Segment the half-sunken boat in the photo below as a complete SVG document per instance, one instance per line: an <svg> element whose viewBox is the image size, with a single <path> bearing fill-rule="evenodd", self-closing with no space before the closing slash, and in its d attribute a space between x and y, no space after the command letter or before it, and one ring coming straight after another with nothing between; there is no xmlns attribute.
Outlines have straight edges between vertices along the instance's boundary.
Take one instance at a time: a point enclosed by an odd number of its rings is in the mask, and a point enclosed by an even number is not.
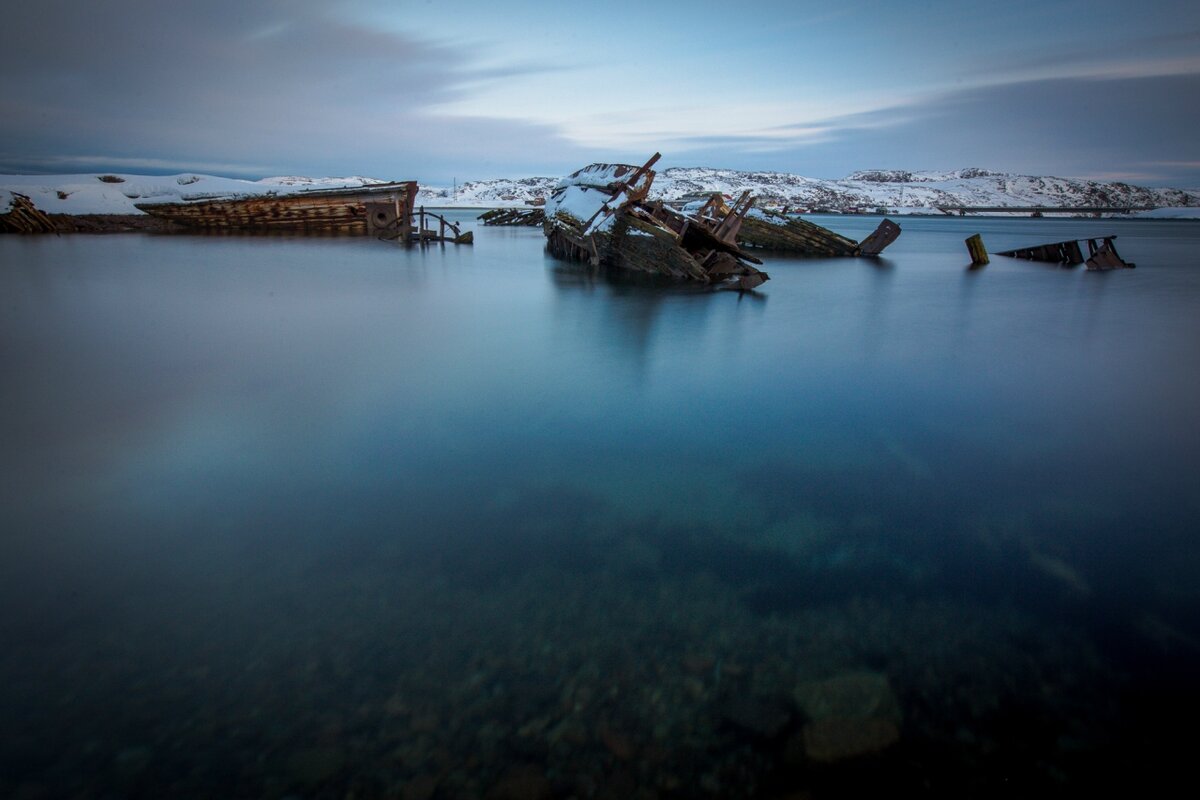
<svg viewBox="0 0 1200 800"><path fill-rule="evenodd" d="M1117 251L1115 243L1116 234L1085 239L1089 255L1084 258L1078 240L1068 240L1006 251L1000 251L998 255L1014 258L1062 265L1068 267L1073 267L1083 263L1089 271L1104 271L1118 269L1135 268L1136 264L1124 260Z"/></svg>
<svg viewBox="0 0 1200 800"><path fill-rule="evenodd" d="M433 241L472 242L472 232L461 233L456 225L436 214L415 209L414 202L419 189L416 182L408 181L329 189L303 190L289 193L208 197L178 202L148 202L136 204L137 209L180 225L213 231L332 233L354 235L369 235L411 243ZM427 222L438 224L438 228L426 227Z"/></svg>
<svg viewBox="0 0 1200 800"><path fill-rule="evenodd" d="M886 217L871 235L858 242L797 216L755 208L746 213L739 229L737 239L740 246L794 255L823 257L836 256L855 256L876 257L901 234L900 226ZM691 203L684 207L684 211L700 219L716 218L728 213L730 209L721 193L715 193L705 201Z"/></svg>
<svg viewBox="0 0 1200 800"><path fill-rule="evenodd" d="M739 290L753 289L770 278L752 265L762 261L744 252L736 243L737 232L752 201L739 203L722 215L700 220L657 202L646 201L655 174L652 168L661 155L657 153L640 167L624 164L592 164L562 179L545 205L544 231L549 252L557 258L625 271L711 284L734 280Z"/></svg>

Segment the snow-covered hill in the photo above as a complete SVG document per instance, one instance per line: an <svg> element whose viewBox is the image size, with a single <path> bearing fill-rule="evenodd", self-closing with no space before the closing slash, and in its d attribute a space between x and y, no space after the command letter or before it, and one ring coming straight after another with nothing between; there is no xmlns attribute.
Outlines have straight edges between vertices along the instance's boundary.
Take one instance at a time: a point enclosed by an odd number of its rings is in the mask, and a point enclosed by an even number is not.
<svg viewBox="0 0 1200 800"><path fill-rule="evenodd" d="M719 191L732 197L750 189L760 207L784 207L841 211L888 209L890 213L923 213L949 206L1126 206L1163 207L1200 206L1200 190L1150 189L1125 183L1017 175L970 169L947 172L861 171L839 180L814 179L788 173L739 171L704 168L671 168L658 173L651 195L670 201ZM471 206L518 205L548 195L558 179L549 177L466 182L455 191L446 187L422 187L421 199L427 204Z"/></svg>
<svg viewBox="0 0 1200 800"><path fill-rule="evenodd" d="M924 213L948 206L1140 206L1160 208L1200 207L1200 190L1153 189L1117 182L1015 175L972 168L948 172L861 171L839 180L814 179L787 173L725 170L708 168L671 168L658 173L651 195L670 201L718 191L733 197L748 189L756 196L758 207L843 211L872 211L882 208L891 213ZM0 175L0 211L8 204L5 190L28 195L41 210L52 213L85 214L135 214L134 202L297 191L304 188L363 185L382 181L364 177L330 178L280 177L249 181L194 174L163 176L77 174L42 176ZM558 180L558 176L470 181L454 187L421 186L418 203L428 206L490 207L522 205L548 195ZM1189 210L1168 216L1192 216L1200 214Z"/></svg>

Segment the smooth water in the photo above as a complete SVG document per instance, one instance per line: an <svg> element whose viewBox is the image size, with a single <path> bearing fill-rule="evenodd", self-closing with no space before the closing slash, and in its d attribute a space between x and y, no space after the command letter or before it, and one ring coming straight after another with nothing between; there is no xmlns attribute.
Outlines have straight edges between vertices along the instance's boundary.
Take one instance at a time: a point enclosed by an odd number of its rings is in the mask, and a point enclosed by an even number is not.
<svg viewBox="0 0 1200 800"><path fill-rule="evenodd" d="M955 797L1084 794L1122 782L1135 789L1184 770L1192 757L1200 662L1200 224L1183 222L903 219L904 234L879 261L766 258L771 280L756 294L628 285L548 260L539 229L476 229L476 246L405 250L367 239L146 236L0 237L0 795L26 798L205 797L453 798L842 796L906 790ZM1006 259L969 271L963 238L978 231L992 250L1113 232L1135 270L1098 274ZM831 228L861 239L878 219L826 218Z"/></svg>

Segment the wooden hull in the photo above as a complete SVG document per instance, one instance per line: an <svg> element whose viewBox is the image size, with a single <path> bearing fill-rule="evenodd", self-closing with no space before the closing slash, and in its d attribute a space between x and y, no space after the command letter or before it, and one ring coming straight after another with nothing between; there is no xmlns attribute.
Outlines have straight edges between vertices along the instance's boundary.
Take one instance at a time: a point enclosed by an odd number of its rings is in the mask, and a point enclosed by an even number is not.
<svg viewBox="0 0 1200 800"><path fill-rule="evenodd" d="M877 256L900 235L900 227L890 220L884 219L873 233L860 243L806 220L770 212L757 212L744 219L738 235L738 243L746 247L810 256Z"/></svg>
<svg viewBox="0 0 1200 800"><path fill-rule="evenodd" d="M296 231L364 235L384 226L409 225L417 189L415 181L356 188L234 198L222 198L174 203L148 203L136 205L141 211L181 225L216 231Z"/></svg>

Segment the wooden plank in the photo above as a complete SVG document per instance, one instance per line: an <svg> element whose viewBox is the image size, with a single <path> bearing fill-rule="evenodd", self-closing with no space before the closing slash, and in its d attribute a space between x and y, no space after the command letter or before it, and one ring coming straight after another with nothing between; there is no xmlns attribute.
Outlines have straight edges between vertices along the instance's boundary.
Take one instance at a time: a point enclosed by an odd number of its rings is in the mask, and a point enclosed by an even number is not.
<svg viewBox="0 0 1200 800"><path fill-rule="evenodd" d="M968 251L971 257L973 266L980 266L990 263L982 238L980 234L974 234L965 240Z"/></svg>

